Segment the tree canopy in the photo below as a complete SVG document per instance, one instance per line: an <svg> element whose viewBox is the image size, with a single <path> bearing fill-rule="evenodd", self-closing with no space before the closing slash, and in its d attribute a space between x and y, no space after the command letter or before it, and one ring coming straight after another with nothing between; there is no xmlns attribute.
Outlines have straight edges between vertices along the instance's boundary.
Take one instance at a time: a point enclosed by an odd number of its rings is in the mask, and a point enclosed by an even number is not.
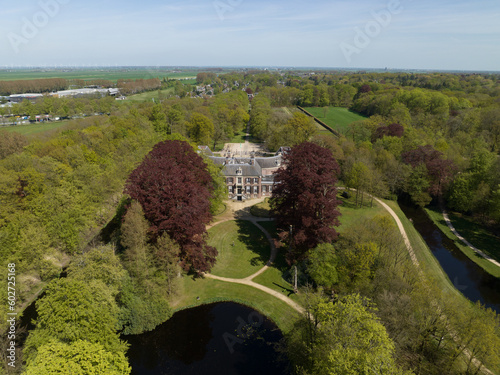
<svg viewBox="0 0 500 375"><path fill-rule="evenodd" d="M281 238L288 240L289 246L287 258L290 263L304 258L308 250L313 248L320 243L333 241L338 236L334 227L339 225L338 217L340 214L337 208L339 201L336 197L337 190L335 186L339 172L339 166L329 150L312 143L306 142L292 148L289 153L284 154L284 165L275 173L275 185L270 203L273 214L276 218Z"/></svg>
<svg viewBox="0 0 500 375"><path fill-rule="evenodd" d="M124 191L141 204L146 218L151 225L150 230L154 240L165 232L181 246L180 258L185 269L193 268L198 271L208 271L214 263L217 253L216 249L207 245L205 241L206 231L205 227L212 217L210 211L210 201L214 186L206 165L201 157L195 153L189 143L181 141L164 141L156 145L141 164L130 175Z"/></svg>

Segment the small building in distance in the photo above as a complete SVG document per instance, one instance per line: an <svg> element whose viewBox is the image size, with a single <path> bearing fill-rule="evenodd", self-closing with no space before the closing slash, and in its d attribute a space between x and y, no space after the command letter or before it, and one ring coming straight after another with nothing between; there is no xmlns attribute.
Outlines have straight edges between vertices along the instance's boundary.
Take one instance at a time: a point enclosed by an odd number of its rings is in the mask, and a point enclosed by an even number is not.
<svg viewBox="0 0 500 375"><path fill-rule="evenodd" d="M228 191L228 198L234 200L240 201L271 196L274 183L274 173L282 166L282 152L288 148L281 148L273 157L256 157L252 155L249 157L239 157L228 154L222 157L214 156L207 146L199 146L201 152L208 156L215 164L223 166L223 173L226 180L226 184Z"/></svg>
<svg viewBox="0 0 500 375"><path fill-rule="evenodd" d="M28 100L32 102L36 101L38 99L43 97L43 94L33 93L30 93L26 94L18 94L10 95L8 98L9 101L13 103L20 103L24 101L24 100Z"/></svg>

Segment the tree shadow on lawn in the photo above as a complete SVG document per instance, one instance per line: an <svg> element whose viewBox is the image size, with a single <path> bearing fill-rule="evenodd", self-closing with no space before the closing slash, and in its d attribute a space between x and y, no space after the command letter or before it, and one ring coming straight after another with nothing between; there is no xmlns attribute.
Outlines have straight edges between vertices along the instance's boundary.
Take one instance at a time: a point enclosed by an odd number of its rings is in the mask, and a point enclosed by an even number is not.
<svg viewBox="0 0 500 375"><path fill-rule="evenodd" d="M275 268L281 272L282 279L288 282L292 279L291 272L291 266L287 263L285 258L286 248L282 247L277 249L276 259L274 261L271 266ZM259 224L266 229L273 239L275 240L279 238L275 222L271 221L260 221Z"/></svg>
<svg viewBox="0 0 500 375"><path fill-rule="evenodd" d="M270 245L267 239L262 231L252 223L248 221L240 220L236 221L238 228L238 240L244 244L246 248L256 254L256 256L250 260L252 266L256 266L260 264L265 265L269 261L270 255Z"/></svg>
<svg viewBox="0 0 500 375"><path fill-rule="evenodd" d="M288 292L287 296L289 297L294 294L295 294L294 290L287 287L279 284L275 282L272 283L277 286L282 289L283 289L283 292L287 291Z"/></svg>

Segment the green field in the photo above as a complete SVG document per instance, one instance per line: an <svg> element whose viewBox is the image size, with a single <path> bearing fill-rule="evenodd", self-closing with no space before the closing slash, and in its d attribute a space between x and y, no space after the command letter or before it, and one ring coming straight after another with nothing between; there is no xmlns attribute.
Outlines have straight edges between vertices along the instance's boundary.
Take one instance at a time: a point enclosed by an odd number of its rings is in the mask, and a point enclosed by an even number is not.
<svg viewBox="0 0 500 375"><path fill-rule="evenodd" d="M158 89L153 91L150 91L141 93L139 94L128 96L126 100L129 101L144 102L153 100L158 101L159 97ZM173 87L161 90L161 94L164 100L165 97L166 98L174 93L174 89Z"/></svg>
<svg viewBox="0 0 500 375"><path fill-rule="evenodd" d="M0 127L0 131L5 130L11 132L16 132L25 135L31 135L38 134L50 131L61 127L68 124L69 120L67 121L54 122L20 125Z"/></svg>
<svg viewBox="0 0 500 375"><path fill-rule="evenodd" d="M449 212L448 214L451 221L457 232L470 242L475 247L497 260L500 260L500 239L489 232L482 226L472 220L461 215ZM489 273L496 277L500 277L500 268L477 254L454 235L444 221L441 211L437 207L425 208L425 210L431 219L447 237L451 239L458 248L473 261Z"/></svg>
<svg viewBox="0 0 500 375"><path fill-rule="evenodd" d="M318 107L308 107L304 109L328 125L332 128L344 134L348 128L348 125L353 122L363 120L367 118L357 113L353 112L346 108L338 107L328 107L325 118L324 113L324 108ZM324 128L320 128L320 132L328 132Z"/></svg>
<svg viewBox="0 0 500 375"><path fill-rule="evenodd" d="M173 72L166 69L146 68L139 68L135 69L129 68L105 68L99 69L38 69L34 70L20 69L0 70L0 80L6 81L17 80L27 80L49 78L82 79L83 80L108 80L116 82L119 79L139 79L162 78L176 79L195 78L199 71L189 71Z"/></svg>
<svg viewBox="0 0 500 375"><path fill-rule="evenodd" d="M262 231L250 222L239 220L237 221L230 221L219 224L209 230L209 239L208 244L215 247L218 251L217 262L211 271L214 275L232 278L244 278L256 272L266 264L270 256L270 245Z"/></svg>

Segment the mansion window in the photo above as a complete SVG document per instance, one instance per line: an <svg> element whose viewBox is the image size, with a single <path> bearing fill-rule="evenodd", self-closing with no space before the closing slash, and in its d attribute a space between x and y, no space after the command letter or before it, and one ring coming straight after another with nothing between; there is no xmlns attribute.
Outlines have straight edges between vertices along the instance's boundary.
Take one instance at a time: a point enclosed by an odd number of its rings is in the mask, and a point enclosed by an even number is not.
<svg viewBox="0 0 500 375"><path fill-rule="evenodd" d="M242 179L240 176L238 179L238 184L241 184L242 183Z"/></svg>
<svg viewBox="0 0 500 375"><path fill-rule="evenodd" d="M249 184L251 183L251 178L246 178L246 183Z"/></svg>
<svg viewBox="0 0 500 375"><path fill-rule="evenodd" d="M246 193L251 193L251 187L250 186L246 186Z"/></svg>
<svg viewBox="0 0 500 375"><path fill-rule="evenodd" d="M254 184L258 184L259 180L258 178L254 178Z"/></svg>
<svg viewBox="0 0 500 375"><path fill-rule="evenodd" d="M228 187L229 193L233 193L233 186L230 186Z"/></svg>
<svg viewBox="0 0 500 375"><path fill-rule="evenodd" d="M267 186L262 186L262 192L265 193L267 192Z"/></svg>
<svg viewBox="0 0 500 375"><path fill-rule="evenodd" d="M257 194L258 194L258 192L259 188L256 186L254 186L254 193Z"/></svg>
<svg viewBox="0 0 500 375"><path fill-rule="evenodd" d="M234 179L231 177L229 178L227 178L227 184L233 184Z"/></svg>

